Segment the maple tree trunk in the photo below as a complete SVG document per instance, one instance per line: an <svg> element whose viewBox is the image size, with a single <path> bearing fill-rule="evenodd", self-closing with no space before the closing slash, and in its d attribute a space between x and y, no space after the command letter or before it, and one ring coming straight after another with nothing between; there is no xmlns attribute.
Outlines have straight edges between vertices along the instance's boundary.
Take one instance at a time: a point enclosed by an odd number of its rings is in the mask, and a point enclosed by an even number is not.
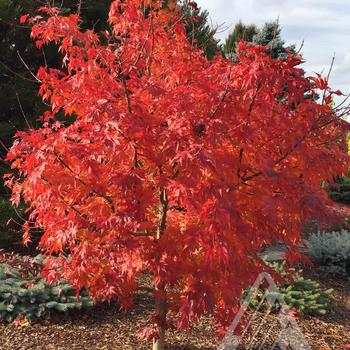
<svg viewBox="0 0 350 350"><path fill-rule="evenodd" d="M166 292L164 284L160 283L155 289L155 296L156 294L155 303L155 310L158 323L158 338L153 340L153 350L165 350L165 341L166 321L167 309ZM166 191L161 188L159 196L159 218L157 230L157 236L156 238L158 242L164 233L166 225L167 214L168 208L168 200ZM158 261L160 258L160 253L157 257Z"/></svg>
<svg viewBox="0 0 350 350"><path fill-rule="evenodd" d="M162 296L162 298L156 298L155 303L155 309L157 318L159 323L158 324L158 333L159 337L158 338L153 340L153 350L164 350L165 348L165 343L166 319L167 309L166 296L164 286L163 286L156 288L156 292L159 292Z"/></svg>

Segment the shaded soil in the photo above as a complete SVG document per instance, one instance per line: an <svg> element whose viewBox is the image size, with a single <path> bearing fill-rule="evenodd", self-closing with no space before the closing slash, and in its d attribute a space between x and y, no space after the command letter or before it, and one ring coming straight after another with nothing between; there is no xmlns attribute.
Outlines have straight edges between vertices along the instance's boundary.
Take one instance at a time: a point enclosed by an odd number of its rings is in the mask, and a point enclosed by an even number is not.
<svg viewBox="0 0 350 350"><path fill-rule="evenodd" d="M87 312L68 316L54 316L52 320L30 325L19 326L0 324L0 350L114 350L125 349L142 350L151 348L150 343L139 341L136 335L140 328L148 325L148 320L153 308L153 300L147 292L139 291L135 296L135 308L127 313L122 312L114 305L103 304L95 307ZM317 350L339 350L346 349L346 344L350 344L350 283L315 271L311 269L305 269L304 275L319 281L324 288L334 288L330 311L326 316L315 318L298 317L297 322L311 348ZM167 339L167 350L212 350L217 349L218 343L215 337L215 326L212 320L204 317L199 324L194 326L186 333L169 332ZM257 328L260 325L261 329L255 340L251 336L244 340L244 346L240 349L265 350L270 349L278 334L278 329L274 330L272 326L276 319L276 315L269 315L266 319L264 313L258 313L253 322ZM267 341L264 346L260 347L265 336Z"/></svg>

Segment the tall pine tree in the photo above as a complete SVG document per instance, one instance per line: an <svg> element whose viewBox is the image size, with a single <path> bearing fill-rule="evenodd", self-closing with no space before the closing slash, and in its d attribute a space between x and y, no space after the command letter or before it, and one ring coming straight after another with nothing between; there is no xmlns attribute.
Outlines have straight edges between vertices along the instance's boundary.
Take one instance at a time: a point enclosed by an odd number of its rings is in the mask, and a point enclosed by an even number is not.
<svg viewBox="0 0 350 350"><path fill-rule="evenodd" d="M235 26L233 30L228 36L225 41L224 48L224 52L227 58L228 57L233 57L236 53L236 47L237 43L241 40L244 40L248 42L252 42L254 36L258 33L258 29L257 26L253 25L246 25L241 22L243 21L239 21Z"/></svg>
<svg viewBox="0 0 350 350"><path fill-rule="evenodd" d="M231 58L232 60L236 60L236 48L237 44L241 39L252 45L256 45L267 46L271 57L278 59L285 59L287 56L287 51L295 54L295 46L286 46L285 42L282 38L281 33L282 30L278 21L266 22L261 29L254 25L244 25L241 21L235 25L233 30L228 36L225 42L224 48L224 52L227 58Z"/></svg>
<svg viewBox="0 0 350 350"><path fill-rule="evenodd" d="M290 46L286 46L285 42L280 35L282 30L278 21L274 21L272 22L267 22L258 32L253 38L252 43L254 45L258 45L267 46L270 54L273 58L280 59L285 59L287 56L287 51L292 52L290 53L295 53L295 45Z"/></svg>
<svg viewBox="0 0 350 350"><path fill-rule="evenodd" d="M179 2L182 12L182 16L188 38L193 45L196 46L202 50L207 58L210 60L219 52L222 50L221 46L215 36L217 30L209 22L209 12L206 10L202 10L195 2L186 0Z"/></svg>

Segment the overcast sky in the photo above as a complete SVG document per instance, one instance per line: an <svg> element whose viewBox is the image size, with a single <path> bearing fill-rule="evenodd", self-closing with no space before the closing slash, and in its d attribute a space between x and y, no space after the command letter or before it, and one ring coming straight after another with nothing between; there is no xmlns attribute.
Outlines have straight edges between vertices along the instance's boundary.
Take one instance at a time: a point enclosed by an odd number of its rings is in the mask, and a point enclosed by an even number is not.
<svg viewBox="0 0 350 350"><path fill-rule="evenodd" d="M319 72L327 73L331 63L333 55L335 54L335 63L331 79L331 84L334 89L340 89L345 93L350 93L350 0L197 0L198 5L203 9L207 9L210 14L210 18L213 24L223 24L230 28L224 32L218 34L219 39L224 39L237 22L241 19L243 23L261 25L267 21L279 19L282 29L282 37L289 44L296 44L298 49L304 39L304 45L301 52L306 60L304 67L308 74Z"/></svg>

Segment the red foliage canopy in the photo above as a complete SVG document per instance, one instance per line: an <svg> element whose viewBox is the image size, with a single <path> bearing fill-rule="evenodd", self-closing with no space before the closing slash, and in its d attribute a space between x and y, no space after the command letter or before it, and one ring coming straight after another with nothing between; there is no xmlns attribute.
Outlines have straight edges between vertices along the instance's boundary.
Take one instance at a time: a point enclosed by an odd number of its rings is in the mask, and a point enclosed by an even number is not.
<svg viewBox="0 0 350 350"><path fill-rule="evenodd" d="M236 311L242 288L253 282L263 266L258 254L262 246L276 239L283 240L290 248L290 258L296 257L302 222L316 213L322 216L323 204L328 199L321 187L322 182L346 171L349 159L346 153L344 126L330 106L332 94L324 78L306 78L299 65L302 61L300 56L289 55L286 60L272 59L263 47L240 44L237 64L218 56L210 62L188 42L174 1L164 8L161 1L118 0L111 3L109 19L111 30L98 35L90 31L81 32L78 15L60 16L57 9L42 9L43 15L31 19L33 36L38 47L53 42L57 43L63 58L62 69L41 68L36 76L41 82L40 94L53 108L43 116L43 128L19 133L7 157L18 176L8 176L7 183L12 189L14 202L19 203L21 195L30 207L30 220L45 231L39 246L45 254L57 256L46 264L49 279L62 274L78 288L86 287L96 299L116 298L126 307L131 305L131 295L137 286L136 279L142 271L153 272L155 289L167 295L168 308L178 316L178 327L182 329L205 312L213 313L221 324L228 324ZM316 98L305 98L306 93L316 96L317 88L324 91L323 103L316 102Z"/></svg>

